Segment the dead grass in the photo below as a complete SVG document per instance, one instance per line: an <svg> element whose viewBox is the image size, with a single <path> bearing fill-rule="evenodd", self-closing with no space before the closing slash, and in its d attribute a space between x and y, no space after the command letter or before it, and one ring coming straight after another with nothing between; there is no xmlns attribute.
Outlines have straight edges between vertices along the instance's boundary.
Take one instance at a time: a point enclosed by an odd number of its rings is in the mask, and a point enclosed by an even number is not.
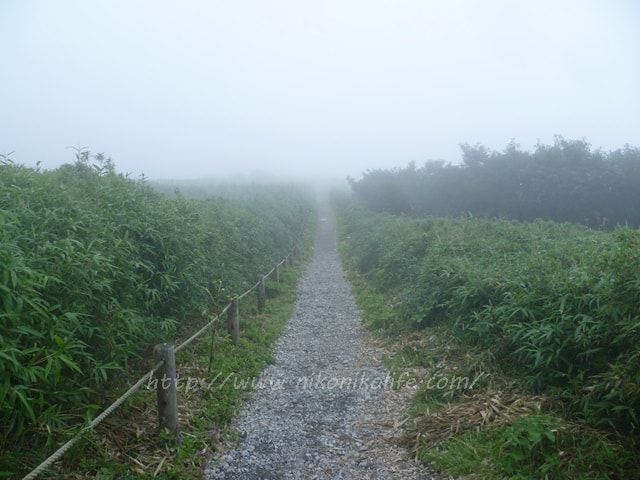
<svg viewBox="0 0 640 480"><path fill-rule="evenodd" d="M415 449L419 445L429 447L442 442L454 435L511 424L519 418L541 412L550 405L550 400L545 397L498 391L488 391L465 399L459 399L453 403L441 405L433 411L414 418L408 423L407 440L411 447Z"/></svg>
<svg viewBox="0 0 640 480"><path fill-rule="evenodd" d="M448 328L444 326L411 333L403 337L396 338L386 344L388 364L399 374L414 380L416 389L409 411L409 419L405 424L405 435L402 443L415 452L419 448L429 448L445 441L454 435L479 431L511 424L519 418L550 410L553 406L552 398L523 393L516 381L506 378L496 364L490 351L471 348L453 336ZM446 388L439 389L437 379L441 379ZM462 383L460 379L469 379Z"/></svg>

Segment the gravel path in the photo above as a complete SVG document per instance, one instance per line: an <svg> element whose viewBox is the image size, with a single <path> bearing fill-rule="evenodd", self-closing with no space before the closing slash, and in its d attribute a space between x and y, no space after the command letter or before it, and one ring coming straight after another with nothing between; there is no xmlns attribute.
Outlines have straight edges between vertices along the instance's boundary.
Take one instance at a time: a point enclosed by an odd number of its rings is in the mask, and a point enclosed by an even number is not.
<svg viewBox="0 0 640 480"><path fill-rule="evenodd" d="M276 363L265 370L250 401L240 415L237 426L242 435L237 445L212 462L205 473L208 479L238 479L247 480L270 479L431 479L437 477L424 466L412 460L398 442L402 434L403 409L407 397L412 393L408 387L397 390L392 389L394 378L387 374L381 360L383 353L361 327L361 320L340 262L336 248L335 221L330 210L321 208L314 258L299 283L295 312L284 333L275 345Z"/></svg>

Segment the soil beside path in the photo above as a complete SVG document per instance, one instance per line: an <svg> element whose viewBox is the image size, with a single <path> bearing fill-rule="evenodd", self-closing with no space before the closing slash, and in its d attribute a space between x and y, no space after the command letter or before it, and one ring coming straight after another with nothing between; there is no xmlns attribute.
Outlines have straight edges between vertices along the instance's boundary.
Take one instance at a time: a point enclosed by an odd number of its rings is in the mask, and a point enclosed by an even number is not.
<svg viewBox="0 0 640 480"><path fill-rule="evenodd" d="M212 461L206 473L207 478L255 480L260 479L425 479L438 478L428 468L411 459L405 449L397 444L401 436L404 405L410 391L392 389L393 378L389 376L381 361L382 353L364 330L337 252L334 218L325 203L321 204L314 258L299 283L295 311L284 333L274 347L276 362L265 370L251 399L240 414L236 427L243 435L234 448Z"/></svg>

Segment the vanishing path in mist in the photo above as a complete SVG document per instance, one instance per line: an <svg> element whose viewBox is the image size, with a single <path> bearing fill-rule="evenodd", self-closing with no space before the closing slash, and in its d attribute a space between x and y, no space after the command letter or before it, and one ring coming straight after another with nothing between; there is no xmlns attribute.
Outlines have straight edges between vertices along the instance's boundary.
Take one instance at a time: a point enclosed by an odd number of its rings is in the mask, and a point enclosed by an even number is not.
<svg viewBox="0 0 640 480"><path fill-rule="evenodd" d="M382 352L364 330L337 252L335 228L335 220L326 199L320 198L319 219L314 258L299 283L295 311L283 335L275 345L276 362L264 371L258 388L240 415L237 427L243 436L234 448L212 462L205 474L212 479L423 479L436 478L425 467L413 461L398 443L403 431L398 425L402 419L406 391L393 391L391 379L381 362Z"/></svg>

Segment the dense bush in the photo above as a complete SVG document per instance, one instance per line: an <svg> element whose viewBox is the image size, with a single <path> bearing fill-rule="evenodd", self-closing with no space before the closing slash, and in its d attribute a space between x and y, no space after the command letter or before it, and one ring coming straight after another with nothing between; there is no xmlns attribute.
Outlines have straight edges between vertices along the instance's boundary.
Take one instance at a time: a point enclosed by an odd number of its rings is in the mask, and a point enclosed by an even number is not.
<svg viewBox="0 0 640 480"><path fill-rule="evenodd" d="M353 191L368 207L378 212L401 213L420 215L456 216L471 214L478 217L505 217L529 221L539 218L581 223L594 227L609 229L618 225L640 226L640 189L636 188L640 180L640 149L627 146L612 152L594 151L586 141L570 141L558 136L553 145L538 144L533 152L524 152L512 141L503 152L492 152L481 145L462 145L462 164L453 165L440 161L430 161L419 167L412 163L406 168L367 171L359 181L351 180Z"/></svg>
<svg viewBox="0 0 640 480"><path fill-rule="evenodd" d="M450 219L431 217L418 219L373 213L351 201L345 201L340 208L342 230L346 240L346 250L354 268L369 281L371 286L394 300L399 321L423 328L438 322L448 322L458 335L475 344L488 347L505 369L532 391L552 393L565 401L573 414L592 425L610 427L627 433L639 427L640 399L640 232L625 228L608 233L574 225L540 220L527 224L512 221L469 218Z"/></svg>
<svg viewBox="0 0 640 480"><path fill-rule="evenodd" d="M234 198L213 197L196 199L165 195L146 185L144 179L135 181L115 172L113 162L101 155L93 156L80 151L76 162L48 172L16 165L4 158L0 165L0 413L3 443L36 431L51 432L79 415L86 415L99 407L90 405L92 391L106 384L111 373L122 369L139 353L157 341L171 340L181 324L206 310L213 310L227 302L230 294L240 293L255 281L255 275L268 271L290 248L311 202L294 187L255 187Z"/></svg>

